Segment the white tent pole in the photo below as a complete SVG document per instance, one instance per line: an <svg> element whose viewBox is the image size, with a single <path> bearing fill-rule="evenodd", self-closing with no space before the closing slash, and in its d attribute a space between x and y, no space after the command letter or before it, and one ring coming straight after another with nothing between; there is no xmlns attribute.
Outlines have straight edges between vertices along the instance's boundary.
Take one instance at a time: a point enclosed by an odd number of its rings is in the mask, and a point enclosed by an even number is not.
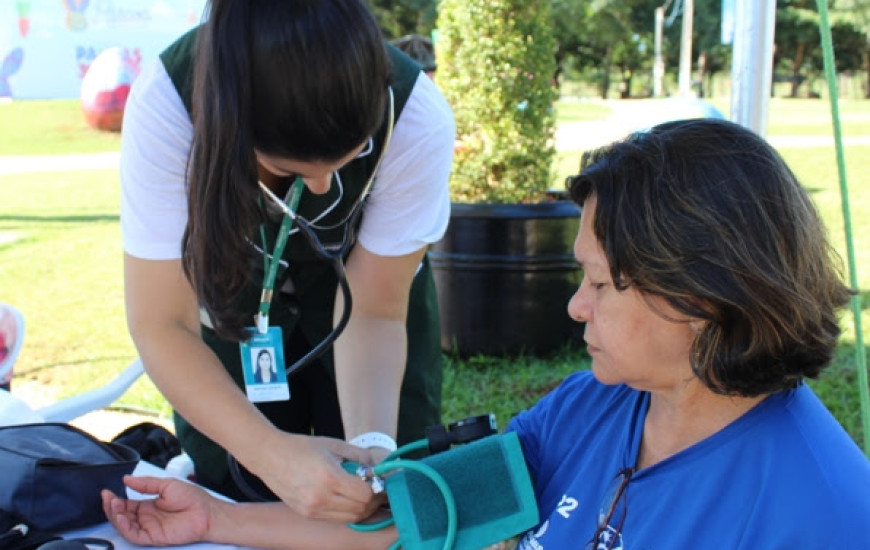
<svg viewBox="0 0 870 550"><path fill-rule="evenodd" d="M687 96L692 94L691 82L692 60L693 7L693 0L684 0L683 5L681 37L678 80L678 90L680 95Z"/></svg>
<svg viewBox="0 0 870 550"><path fill-rule="evenodd" d="M662 51L662 39L664 20L664 6L658 6L655 11L654 48L653 87L653 97L661 97L663 93L664 62Z"/></svg>
<svg viewBox="0 0 870 550"><path fill-rule="evenodd" d="M768 110L772 78L776 0L736 0L735 28L733 46L732 65L731 120L752 130L763 137L767 135Z"/></svg>

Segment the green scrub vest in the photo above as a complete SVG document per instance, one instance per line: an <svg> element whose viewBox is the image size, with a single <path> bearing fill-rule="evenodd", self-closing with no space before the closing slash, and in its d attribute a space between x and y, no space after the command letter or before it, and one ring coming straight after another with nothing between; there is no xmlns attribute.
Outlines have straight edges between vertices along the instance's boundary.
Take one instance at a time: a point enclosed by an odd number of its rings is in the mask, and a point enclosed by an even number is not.
<svg viewBox="0 0 870 550"><path fill-rule="evenodd" d="M406 370L401 390L397 440L399 445L423 438L426 426L440 423L441 408L442 358L440 347L440 327L434 282L427 255L412 283L407 321L408 351ZM283 257L290 265L283 275L285 279L276 281L270 316L270 326L282 326L285 350L292 346L288 339L303 337L310 348L324 339L332 329L332 314L338 279L329 263L318 258L303 236L297 233L289 238ZM182 417L175 413L176 433L184 449L194 461L198 483L217 490L226 485L228 474L226 451L194 428ZM382 149L388 120L375 135L372 153L351 162L339 171L345 193L337 207L317 224L325 228L344 219L357 200L376 163ZM159 55L167 72L190 113L191 107L193 51L197 29L192 29ZM387 45L393 68L393 89L396 121L399 117L421 70L420 66L391 45ZM208 326L202 326L203 339L214 351L240 388L245 388L238 344L221 339ZM314 219L339 196L334 183L325 195L303 194L298 213L308 220ZM262 266L252 266L251 285L238 302L252 317L257 309L262 282ZM330 382L334 384L333 356L331 348L316 362L304 368L326 369ZM317 231L324 244L341 242L344 233L343 226L332 230ZM273 249L279 223L266 224L267 251ZM296 291L292 294L278 291L288 276ZM292 375L289 382L292 400L293 382Z"/></svg>

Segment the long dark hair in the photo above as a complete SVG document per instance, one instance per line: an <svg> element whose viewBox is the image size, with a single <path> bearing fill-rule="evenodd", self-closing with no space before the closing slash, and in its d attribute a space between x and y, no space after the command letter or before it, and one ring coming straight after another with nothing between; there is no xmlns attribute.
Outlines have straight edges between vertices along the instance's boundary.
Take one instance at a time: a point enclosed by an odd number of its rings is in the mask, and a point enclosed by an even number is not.
<svg viewBox="0 0 870 550"><path fill-rule="evenodd" d="M264 217L257 181L255 149L265 154L306 162L339 160L371 136L383 124L391 67L378 25L361 0L211 0L196 40L192 110L194 133L188 170L188 221L183 241L183 267L201 306L206 309L219 335L236 341L245 338L244 326L251 324L249 313L238 311L237 299L247 283L254 250L249 240Z"/></svg>
<svg viewBox="0 0 870 550"><path fill-rule="evenodd" d="M825 229L810 198L778 153L760 137L735 123L704 119L665 123L585 156L580 175L568 180L571 197L581 205L590 195L595 195L594 232L605 253L617 288L633 287L645 295L662 297L678 312L707 321L692 347L692 366L697 376L714 392L752 397L793 387L805 377L816 377L833 359L840 330L836 311L848 302L851 292L842 282L839 260L826 239Z"/></svg>

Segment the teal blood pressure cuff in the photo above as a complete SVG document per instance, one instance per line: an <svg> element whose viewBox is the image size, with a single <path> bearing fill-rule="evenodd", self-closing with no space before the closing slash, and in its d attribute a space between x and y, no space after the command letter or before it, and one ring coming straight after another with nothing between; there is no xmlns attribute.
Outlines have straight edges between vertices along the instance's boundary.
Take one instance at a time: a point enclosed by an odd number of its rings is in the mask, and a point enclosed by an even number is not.
<svg viewBox="0 0 870 550"><path fill-rule="evenodd" d="M455 504L457 521L457 532L453 550L474 550L492 545L529 529L538 523L539 515L531 481L517 434L512 432L501 435L494 435L429 456L419 461L435 470L446 482ZM403 469L386 476L386 490L402 547L407 550L441 550L444 546L447 527L447 504L439 488L424 474L408 469Z"/></svg>

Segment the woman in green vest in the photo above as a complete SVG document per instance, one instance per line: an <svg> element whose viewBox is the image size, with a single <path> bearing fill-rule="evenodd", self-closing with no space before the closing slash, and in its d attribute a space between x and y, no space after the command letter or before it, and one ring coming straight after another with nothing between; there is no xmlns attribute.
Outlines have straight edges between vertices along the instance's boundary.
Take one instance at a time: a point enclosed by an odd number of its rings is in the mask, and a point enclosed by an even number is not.
<svg viewBox="0 0 870 550"><path fill-rule="evenodd" d="M126 106L121 152L121 217L125 254L125 290L129 330L150 377L175 410L177 435L194 463L196 482L237 499L278 498L306 517L344 521L365 518L378 503L365 481L343 472L341 460L375 463L397 445L423 437L425 427L440 422L441 359L437 307L426 249L443 235L449 216L448 178L454 138L453 116L441 94L415 63L385 43L374 19L361 0L256 1L211 0L201 25L180 38L136 79ZM255 357L266 348L280 366L276 383L254 384Z"/></svg>

